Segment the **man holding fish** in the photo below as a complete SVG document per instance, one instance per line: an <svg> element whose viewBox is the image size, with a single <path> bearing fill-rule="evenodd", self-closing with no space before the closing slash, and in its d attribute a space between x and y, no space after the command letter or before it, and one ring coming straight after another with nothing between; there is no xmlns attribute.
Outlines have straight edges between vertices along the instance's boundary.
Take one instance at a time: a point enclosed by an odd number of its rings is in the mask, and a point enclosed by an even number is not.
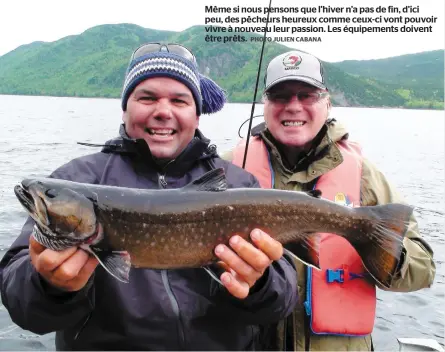
<svg viewBox="0 0 445 352"><path fill-rule="evenodd" d="M257 177L262 187L293 191L321 190L322 197L347 207L362 207L404 202L379 170L362 155L360 146L349 140L347 130L334 119L330 119L331 103L322 65L319 59L304 51L294 50L273 58L267 66L264 95L264 122L253 128L250 135L245 168ZM277 344L271 348L300 351L373 350L371 334L374 325L376 305L376 286L390 291L407 292L430 287L434 281L435 267L432 248L420 236L416 220L411 214L396 266L389 266L391 273L385 286L373 275L369 276L369 266L363 265L360 259L361 253L342 238L324 233L320 245L320 256L321 272L315 271L296 261L298 276L299 304L291 316L279 324ZM237 165L243 166L247 142L243 139L225 158L230 159Z"/></svg>
<svg viewBox="0 0 445 352"><path fill-rule="evenodd" d="M225 100L224 92L212 81L199 73L195 57L186 47L176 44L149 43L138 48L133 54L126 74L122 97L123 122L119 138L106 142L101 152L74 159L53 172L50 179L25 181L15 189L17 196L30 215L17 239L3 258L0 265L1 298L13 321L24 329L40 334L56 331L56 349L61 350L246 350L261 349L260 327L275 323L289 315L297 302L296 274L292 261L283 256L283 245L261 230L250 227L237 228L243 236L223 231L212 233L205 226L215 231L215 220L205 221L197 218L197 227L187 227L187 215L182 208L166 201L173 198L177 203L197 196L196 206L200 203L199 194L221 193L228 188L259 188L257 180L245 171L219 158L214 148L198 129L199 116L216 112L223 107ZM150 188L154 199L143 197ZM192 216L205 216L205 209ZM46 181L59 187L45 187Z"/></svg>

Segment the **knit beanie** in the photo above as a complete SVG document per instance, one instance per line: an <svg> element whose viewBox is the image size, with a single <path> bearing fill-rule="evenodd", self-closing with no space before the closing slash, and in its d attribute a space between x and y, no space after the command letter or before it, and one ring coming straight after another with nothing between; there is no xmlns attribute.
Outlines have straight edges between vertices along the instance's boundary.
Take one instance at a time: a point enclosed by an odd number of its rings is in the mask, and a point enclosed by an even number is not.
<svg viewBox="0 0 445 352"><path fill-rule="evenodd" d="M209 78L199 73L196 62L192 61L177 54L166 51L151 52L142 56L132 59L127 69L122 94L122 110L126 112L128 98L138 84L147 79L157 77L166 77L174 79L180 82L189 88L192 93L195 102L197 115L214 113L222 109L226 101L225 91Z"/></svg>

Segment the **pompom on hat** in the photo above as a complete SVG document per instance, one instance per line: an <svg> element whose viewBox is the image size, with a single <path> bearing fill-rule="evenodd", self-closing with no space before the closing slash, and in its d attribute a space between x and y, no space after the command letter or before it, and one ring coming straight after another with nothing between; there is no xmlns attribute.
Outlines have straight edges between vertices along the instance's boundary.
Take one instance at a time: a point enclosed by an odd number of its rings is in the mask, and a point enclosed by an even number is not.
<svg viewBox="0 0 445 352"><path fill-rule="evenodd" d="M135 50L130 60L130 63L127 69L122 94L122 110L126 112L128 98L137 85L147 79L157 77L166 77L174 79L182 83L189 88L192 93L196 106L197 115L214 113L222 109L226 101L226 95L223 89L209 78L199 73L196 60L194 56L188 49L181 45L174 44L147 43Z"/></svg>

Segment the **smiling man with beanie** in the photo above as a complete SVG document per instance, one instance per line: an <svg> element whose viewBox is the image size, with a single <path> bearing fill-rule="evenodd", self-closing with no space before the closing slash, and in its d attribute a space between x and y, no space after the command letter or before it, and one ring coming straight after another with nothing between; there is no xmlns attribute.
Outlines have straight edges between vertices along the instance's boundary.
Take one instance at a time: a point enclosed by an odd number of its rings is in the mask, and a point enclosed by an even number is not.
<svg viewBox="0 0 445 352"><path fill-rule="evenodd" d="M98 266L97 260L81 249L73 248L58 252L45 248L31 237L35 221L28 217L20 234L0 262L0 278L1 298L13 321L22 328L40 334L56 331L56 350L249 350L262 349L260 330L279 321L291 313L297 301L296 275L293 264L282 256L283 247L265 233L256 229L251 232L251 244L238 236L231 237L230 246L218 245L214 252L224 265L210 268L219 278L222 285L212 278L204 269L160 270L132 268L128 284L118 281ZM225 100L224 92L217 84L199 73L195 57L187 48L177 44L148 43L137 49L132 56L126 74L122 94L123 124L120 129L120 136L105 143L101 152L74 159L53 172L50 177L78 182L143 189L167 189L183 187L212 169L224 168L229 187L259 187L257 180L245 171L219 158L214 148L198 129L199 115L217 112L223 107Z"/></svg>

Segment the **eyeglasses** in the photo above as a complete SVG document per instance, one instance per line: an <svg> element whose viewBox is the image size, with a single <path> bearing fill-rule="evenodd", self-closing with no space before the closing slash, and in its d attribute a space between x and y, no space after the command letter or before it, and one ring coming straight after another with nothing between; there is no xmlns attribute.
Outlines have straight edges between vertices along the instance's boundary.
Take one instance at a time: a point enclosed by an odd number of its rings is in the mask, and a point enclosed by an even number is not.
<svg viewBox="0 0 445 352"><path fill-rule="evenodd" d="M268 100L274 103L282 104L286 104L290 102L295 95L301 104L307 105L311 105L316 103L330 94L327 92L270 92L266 92L266 96Z"/></svg>
<svg viewBox="0 0 445 352"><path fill-rule="evenodd" d="M175 54L193 62L196 64L196 58L189 49L179 44L169 43L171 44L155 43L148 43L141 46L134 51L131 57L131 61L149 53L162 52L167 52Z"/></svg>

